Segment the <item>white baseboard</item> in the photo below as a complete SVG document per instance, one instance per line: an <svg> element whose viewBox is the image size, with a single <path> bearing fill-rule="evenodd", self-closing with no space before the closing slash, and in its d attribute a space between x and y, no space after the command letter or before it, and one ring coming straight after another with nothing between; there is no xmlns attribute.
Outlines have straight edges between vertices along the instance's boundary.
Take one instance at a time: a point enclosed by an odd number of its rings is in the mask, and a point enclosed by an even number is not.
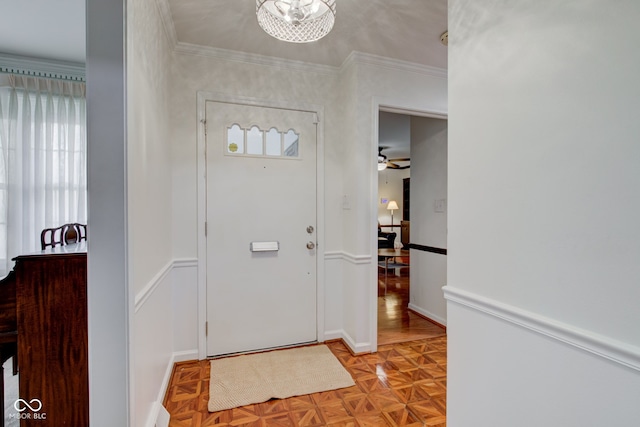
<svg viewBox="0 0 640 427"><path fill-rule="evenodd" d="M167 410L163 407L161 402L157 401L153 403L151 411L147 422L145 427L169 427L170 415Z"/></svg>
<svg viewBox="0 0 640 427"><path fill-rule="evenodd" d="M173 353L167 365L160 388L158 392L157 399L154 403L147 422L146 427L165 427L163 410L166 411L162 405L163 400L169 384L175 363L191 360L198 360L198 350L196 349L183 351Z"/></svg>
<svg viewBox="0 0 640 427"><path fill-rule="evenodd" d="M357 354L368 353L372 353L372 348L371 343L356 343L346 331L342 330L334 330L330 331L325 331L325 340L333 340L340 339L345 343L352 353Z"/></svg>
<svg viewBox="0 0 640 427"><path fill-rule="evenodd" d="M353 354L371 353L372 349L371 343L356 343L352 338L347 332L343 330L342 333L342 339L349 348Z"/></svg>
<svg viewBox="0 0 640 427"><path fill-rule="evenodd" d="M324 334L324 341L334 340L343 339L344 334L344 330L334 330L330 331L325 331Z"/></svg>
<svg viewBox="0 0 640 427"><path fill-rule="evenodd" d="M413 311L444 326L448 325L447 324L445 319L411 303L409 303L408 308Z"/></svg>
<svg viewBox="0 0 640 427"><path fill-rule="evenodd" d="M640 347L618 341L594 332L587 330L532 312L460 289L449 286L443 288L445 299L450 303L454 303L484 313L512 324L540 334L635 370L640 372Z"/></svg>

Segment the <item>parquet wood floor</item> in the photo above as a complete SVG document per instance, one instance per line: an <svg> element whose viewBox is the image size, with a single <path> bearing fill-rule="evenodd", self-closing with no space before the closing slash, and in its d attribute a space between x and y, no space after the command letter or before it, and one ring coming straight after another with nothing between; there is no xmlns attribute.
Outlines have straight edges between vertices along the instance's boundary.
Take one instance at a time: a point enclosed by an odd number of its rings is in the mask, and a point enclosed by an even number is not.
<svg viewBox="0 0 640 427"><path fill-rule="evenodd" d="M176 363L165 399L164 405L171 414L170 427L239 426L421 426L446 427L446 335L433 338L378 346L378 353L353 356L341 341L328 342L328 346L354 378L356 385L348 388L283 399L275 399L267 402L214 413L207 412L210 369L209 360Z"/></svg>
<svg viewBox="0 0 640 427"><path fill-rule="evenodd" d="M378 285L378 345L402 342L445 335L445 329L421 317L408 309L410 285L408 271L403 271L403 275L397 276L391 272L387 277L387 291L385 296L384 285L384 270L379 268Z"/></svg>
<svg viewBox="0 0 640 427"><path fill-rule="evenodd" d="M445 427L446 423L446 330L408 310L409 294L409 276L389 274L387 278L387 293L384 292L384 271L379 275L378 320L378 353L355 356L340 342L329 342L328 346L355 379L356 386L344 389L272 401L214 413L208 413L210 363L206 360L176 363L164 403L171 416L170 427L241 426L425 426Z"/></svg>

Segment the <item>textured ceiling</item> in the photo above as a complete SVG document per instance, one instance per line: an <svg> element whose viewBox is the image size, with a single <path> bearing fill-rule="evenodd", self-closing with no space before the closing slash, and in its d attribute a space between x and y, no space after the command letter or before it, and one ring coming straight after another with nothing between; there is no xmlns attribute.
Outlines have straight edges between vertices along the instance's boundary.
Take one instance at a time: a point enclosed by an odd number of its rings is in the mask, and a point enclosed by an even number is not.
<svg viewBox="0 0 640 427"><path fill-rule="evenodd" d="M335 26L331 33L319 41L307 44L284 43L267 35L258 25L255 13L255 0L145 0L158 2L159 10L169 13L162 18L173 24L176 40L171 41L182 45L229 50L337 67L354 51L443 69L447 69L447 48L440 43L440 35L447 30L447 0L337 0L337 13ZM0 53L80 63L85 62L85 0L2 0L2 11L0 15ZM390 139L385 142L389 154L403 156L406 149L401 142ZM388 125L386 117L381 117L381 126Z"/></svg>
<svg viewBox="0 0 640 427"><path fill-rule="evenodd" d="M267 35L258 25L255 13L255 0L168 0L178 42L289 59L339 67L352 51L356 51L439 68L447 68L447 48L440 43L440 36L447 28L447 0L337 0L337 13L335 25L331 33L319 41L307 44L300 44L281 42Z"/></svg>
<svg viewBox="0 0 640 427"><path fill-rule="evenodd" d="M447 68L447 48L439 42L440 36L447 28L447 0L337 0L337 16L333 31L323 39L309 44L295 44L278 41L265 34L257 23L255 12L255 0L146 0L159 2L160 10L168 10L175 29L176 42L186 44L217 48L333 66L340 66L352 51L356 51L439 68ZM85 0L3 0L0 16L0 52L41 58L83 63L85 59Z"/></svg>

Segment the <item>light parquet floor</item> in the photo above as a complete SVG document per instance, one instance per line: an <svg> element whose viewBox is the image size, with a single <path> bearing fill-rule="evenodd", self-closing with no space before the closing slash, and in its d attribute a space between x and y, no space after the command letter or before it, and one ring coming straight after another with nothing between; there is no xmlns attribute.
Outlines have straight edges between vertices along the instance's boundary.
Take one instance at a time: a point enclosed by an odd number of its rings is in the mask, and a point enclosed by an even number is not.
<svg viewBox="0 0 640 427"><path fill-rule="evenodd" d="M214 413L208 413L210 362L206 360L176 363L163 405L171 415L169 427L239 426L421 426L446 427L446 331L407 310L409 282L408 276L388 276L388 291L384 295L384 281L379 281L378 353L353 356L341 341L329 342L328 346L354 378L355 386L343 389L270 401Z"/></svg>
<svg viewBox="0 0 640 427"><path fill-rule="evenodd" d="M267 402L209 414L207 409L210 369L209 361L184 362L176 364L164 403L171 416L170 427L241 426L425 426L446 427L446 336L415 341L379 346L377 353L357 356L352 355L342 342L329 342L328 346L353 377L356 385L348 388L283 399L272 400Z"/></svg>

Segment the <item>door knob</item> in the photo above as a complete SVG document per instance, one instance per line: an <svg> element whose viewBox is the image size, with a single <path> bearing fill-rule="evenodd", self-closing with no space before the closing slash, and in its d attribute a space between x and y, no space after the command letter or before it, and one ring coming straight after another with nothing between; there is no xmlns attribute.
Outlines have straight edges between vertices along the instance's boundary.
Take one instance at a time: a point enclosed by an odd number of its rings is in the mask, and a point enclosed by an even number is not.
<svg viewBox="0 0 640 427"><path fill-rule="evenodd" d="M310 241L306 244L306 246L309 250L310 248L310 250L315 248L315 246L314 242Z"/></svg>
<svg viewBox="0 0 640 427"><path fill-rule="evenodd" d="M312 234L314 230L314 227L312 226L308 226L306 229L306 230L308 234Z"/></svg>

